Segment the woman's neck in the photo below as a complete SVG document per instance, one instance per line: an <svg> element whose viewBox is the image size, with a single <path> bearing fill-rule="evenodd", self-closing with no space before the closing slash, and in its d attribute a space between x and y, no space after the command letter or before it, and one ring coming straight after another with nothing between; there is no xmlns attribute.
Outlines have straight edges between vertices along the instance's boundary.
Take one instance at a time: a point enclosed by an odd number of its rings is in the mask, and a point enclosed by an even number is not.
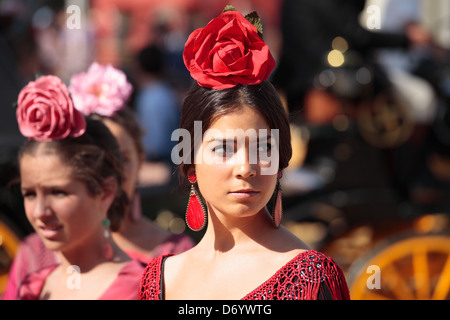
<svg viewBox="0 0 450 320"><path fill-rule="evenodd" d="M130 260L130 259L117 245L112 239L108 239L109 242L113 250L113 255L112 259L107 259L104 255L104 250L105 241L99 243L93 244L87 247L68 250L59 251L58 253L60 261L60 266L65 270L71 266L77 266L81 272L87 272L100 264L107 262L124 262Z"/></svg>
<svg viewBox="0 0 450 320"><path fill-rule="evenodd" d="M232 219L223 218L219 219L218 215L210 211L208 218L208 226L204 236L201 240L199 244L203 246L209 247L215 251L223 253L232 250L247 250L251 247L258 246L265 243L264 239L268 237L275 230L271 222L270 216L266 208L264 208L257 214L247 217L232 218Z"/></svg>

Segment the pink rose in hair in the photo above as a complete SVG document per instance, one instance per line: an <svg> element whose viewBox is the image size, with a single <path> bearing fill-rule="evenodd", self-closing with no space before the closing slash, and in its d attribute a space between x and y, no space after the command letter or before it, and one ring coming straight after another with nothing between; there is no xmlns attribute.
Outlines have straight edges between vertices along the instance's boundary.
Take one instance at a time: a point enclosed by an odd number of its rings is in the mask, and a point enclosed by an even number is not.
<svg viewBox="0 0 450 320"><path fill-rule="evenodd" d="M89 68L87 72L83 72L75 75L71 78L69 88L76 108L81 111L84 115L96 114L104 116L111 116L116 112L126 107L126 102L130 96L132 91L132 86L127 80L126 75L121 71L115 68L110 65L104 66L94 62Z"/></svg>
<svg viewBox="0 0 450 320"><path fill-rule="evenodd" d="M20 132L26 137L41 141L47 141L63 139L67 137L77 137L82 135L86 129L86 124L84 116L74 108L73 103L67 88L60 78L55 76L49 75L47 76L42 76L36 80L29 83L20 91L18 98L18 106L16 110L16 115Z"/></svg>

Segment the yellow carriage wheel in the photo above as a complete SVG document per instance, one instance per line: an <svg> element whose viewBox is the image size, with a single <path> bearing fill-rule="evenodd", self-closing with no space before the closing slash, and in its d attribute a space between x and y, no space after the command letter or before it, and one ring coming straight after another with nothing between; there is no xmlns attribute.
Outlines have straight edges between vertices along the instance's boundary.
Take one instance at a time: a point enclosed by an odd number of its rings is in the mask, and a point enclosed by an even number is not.
<svg viewBox="0 0 450 320"><path fill-rule="evenodd" d="M16 253L19 246L20 240L18 236L0 219L0 298L6 287L8 277L8 273L9 269L7 268L14 257Z"/></svg>
<svg viewBox="0 0 450 320"><path fill-rule="evenodd" d="M417 235L395 241L382 247L356 267L359 272L352 272L355 268L349 270L350 277L349 286L352 300L376 300L380 299L399 300L437 300L450 299L450 235Z"/></svg>

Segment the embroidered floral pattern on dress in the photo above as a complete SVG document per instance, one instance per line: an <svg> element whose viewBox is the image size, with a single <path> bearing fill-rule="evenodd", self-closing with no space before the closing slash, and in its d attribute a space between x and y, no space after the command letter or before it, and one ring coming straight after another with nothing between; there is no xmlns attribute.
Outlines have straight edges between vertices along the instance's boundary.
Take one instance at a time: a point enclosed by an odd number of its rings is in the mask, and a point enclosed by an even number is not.
<svg viewBox="0 0 450 320"><path fill-rule="evenodd" d="M244 297L243 300L313 300L318 299L319 295L323 294L324 290L329 292L329 298L338 300L341 299L350 299L349 291L343 273L336 263L329 257L319 252L313 250L309 250L301 253L276 272L272 277ZM168 255L155 258L145 269L141 282L139 293L139 299L144 300L157 300L161 298L161 280L162 274L161 269L163 260Z"/></svg>

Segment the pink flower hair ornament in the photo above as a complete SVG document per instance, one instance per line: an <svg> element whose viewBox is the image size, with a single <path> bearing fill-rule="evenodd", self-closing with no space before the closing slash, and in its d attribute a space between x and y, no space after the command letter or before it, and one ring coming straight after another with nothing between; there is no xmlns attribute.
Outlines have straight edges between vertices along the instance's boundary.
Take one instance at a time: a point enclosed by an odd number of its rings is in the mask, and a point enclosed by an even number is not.
<svg viewBox="0 0 450 320"><path fill-rule="evenodd" d="M47 75L30 82L20 91L17 103L16 115L20 132L27 138L45 142L46 141L58 140L70 137L77 137L82 135L86 130L86 122L84 116L79 111L75 109L67 87L62 80L55 76L51 75Z"/></svg>
<svg viewBox="0 0 450 320"><path fill-rule="evenodd" d="M86 116L93 114L97 114L103 116L111 116L116 112L126 107L126 103L132 93L133 87L127 80L126 76L122 71L117 69L110 65L105 66L95 62L92 63L87 72L78 73L71 77L69 89L76 108Z"/></svg>
<svg viewBox="0 0 450 320"><path fill-rule="evenodd" d="M234 87L239 84L248 85L254 85L268 79L275 66L275 61L267 45L262 38L262 26L258 15L254 12L244 16L229 4L220 15L209 22L205 27L193 31L186 42L183 57L184 62L191 75L200 86L220 90Z"/></svg>

